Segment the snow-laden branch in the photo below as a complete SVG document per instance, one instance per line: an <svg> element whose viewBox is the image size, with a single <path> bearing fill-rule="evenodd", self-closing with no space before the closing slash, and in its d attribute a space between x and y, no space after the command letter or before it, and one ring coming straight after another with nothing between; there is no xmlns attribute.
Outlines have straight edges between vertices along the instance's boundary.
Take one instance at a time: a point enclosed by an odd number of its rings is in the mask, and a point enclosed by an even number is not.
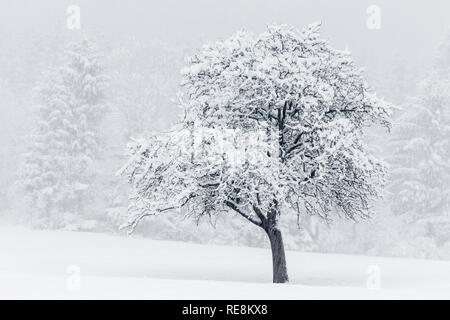
<svg viewBox="0 0 450 320"><path fill-rule="evenodd" d="M275 222L283 207L302 208L304 212L327 218L331 212L338 211L350 218L367 216L371 198L378 196L384 181L385 168L382 163L367 152L363 142L364 128L376 123L389 127L389 105L379 98L370 90L348 52L333 49L326 40L319 38L320 25L314 24L301 31L283 26L269 26L266 32L256 37L242 31L224 41L208 45L188 60L188 65L183 71L182 93L185 116L174 131L131 144L129 160L120 173L127 175L134 190L131 204L130 221L135 222L144 215L161 213L163 208L184 208L186 214L197 217L208 216L231 210L264 229Z"/></svg>

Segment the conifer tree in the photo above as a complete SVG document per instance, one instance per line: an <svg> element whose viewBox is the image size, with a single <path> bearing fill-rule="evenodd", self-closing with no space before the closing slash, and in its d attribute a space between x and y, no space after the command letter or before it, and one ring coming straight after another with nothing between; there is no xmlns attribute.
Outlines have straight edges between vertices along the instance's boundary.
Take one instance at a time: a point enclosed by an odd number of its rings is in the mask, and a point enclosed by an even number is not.
<svg viewBox="0 0 450 320"><path fill-rule="evenodd" d="M84 38L82 41L72 44L64 54L64 65L48 74L46 82L35 89L37 103L35 107L36 125L35 133L29 138L30 146L26 156L22 181L25 189L30 210L31 223L35 226L54 228L79 228L81 222L88 217L92 191L92 185L95 178L95 160L98 155L99 141L96 128L105 110L103 92L106 82L103 60L97 49L95 44Z"/></svg>

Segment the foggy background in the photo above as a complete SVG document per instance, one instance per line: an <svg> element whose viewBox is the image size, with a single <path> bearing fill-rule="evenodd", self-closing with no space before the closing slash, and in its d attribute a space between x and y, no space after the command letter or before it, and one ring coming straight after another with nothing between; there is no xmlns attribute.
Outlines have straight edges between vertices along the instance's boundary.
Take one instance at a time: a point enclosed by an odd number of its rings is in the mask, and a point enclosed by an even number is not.
<svg viewBox="0 0 450 320"><path fill-rule="evenodd" d="M298 28L315 21L323 21L323 36L330 39L336 47L349 47L357 59L365 58L371 61L377 60L381 63L387 63L396 54L401 55L405 62L420 66L433 56L433 48L444 36L448 27L448 11L450 6L446 0L434 0L431 4L421 0L373 1L344 0L339 2L327 0L311 1L302 0L294 1L237 0L225 1L203 0L181 1L172 0L164 1L114 0L78 1L30 0L6 1L0 3L0 22L3 42L12 43L19 42L21 37L32 37L38 35L47 35L66 25L66 8L73 3L82 8L82 29L91 32L98 32L111 42L130 37L135 37L140 40L148 40L154 38L164 39L169 44L191 48L210 40L223 39L235 31L242 28L260 33L268 23L284 23ZM380 6L382 17L382 25L380 30L369 30L366 26L367 15L366 10L371 5Z"/></svg>
<svg viewBox="0 0 450 320"><path fill-rule="evenodd" d="M60 57L68 44L85 36L96 43L105 58L109 84L106 94L108 111L100 127L104 151L97 164L98 171L92 217L59 227L67 230L117 233L122 218L126 213L128 188L123 178L114 175L124 162L123 152L129 138L168 128L181 114L174 101L184 58L209 41L223 40L241 28L257 33L263 32L268 23L283 23L300 29L312 22L322 21L322 34L337 49L349 49L358 65L365 68L366 78L377 94L399 107L397 116L408 115L409 100L420 94L417 84L428 75L437 55L439 44L448 37L450 3L444 0L424 1L363 1L359 0L323 1L222 1L202 0L180 1L97 0L93 1L3 0L0 5L0 215L3 222L35 227L32 222L33 208L28 207L18 185L24 155L29 149L29 138L36 120L31 107L36 103L33 89L45 79L44 74L49 70L60 66ZM408 212L398 213L396 207L401 192L388 187L385 199L376 203L374 219L357 224L347 221L327 225L308 217L299 222L286 221L286 244L288 249L442 259L450 259L449 227L450 223L447 203L438 209L429 208L431 218L425 222ZM236 245L267 246L264 235L237 217L225 217L212 223L205 221L198 226L193 222L177 218L175 214L149 219L137 230L140 235L153 238ZM396 137L395 125L391 135L373 136L373 148L379 151L388 163L396 165L389 157L397 151L389 142ZM81 8L81 30L70 30L66 27L67 7L74 4ZM381 8L381 29L370 30L366 23L369 15L366 11L371 4ZM214 230L214 224L223 226Z"/></svg>

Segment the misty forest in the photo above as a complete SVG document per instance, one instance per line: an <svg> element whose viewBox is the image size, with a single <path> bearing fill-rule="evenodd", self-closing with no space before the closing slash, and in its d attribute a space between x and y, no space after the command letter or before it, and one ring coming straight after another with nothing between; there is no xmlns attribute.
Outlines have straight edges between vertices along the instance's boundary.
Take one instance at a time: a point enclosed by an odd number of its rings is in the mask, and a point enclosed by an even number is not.
<svg viewBox="0 0 450 320"><path fill-rule="evenodd" d="M5 17L0 24L0 223L8 230L19 228L49 234L98 235L222 246L264 248L270 253L269 275L275 283L289 282L296 258L286 257L286 251L435 260L450 260L450 54L450 29L434 27L432 40L426 41L417 57L408 45L382 44L393 26L387 24L380 30L367 30L365 9L361 13L361 26L353 36L347 27L333 28L338 22L314 15L284 21L280 15L268 20L257 17L252 25L246 26L244 17L210 32L176 38L173 33L184 26L173 22L167 34L133 29L117 32L92 24L88 14L79 28L69 28L68 13L61 5L63 14L36 29L30 21L22 28ZM377 37L376 31L384 36L374 39L383 55L358 45L359 38ZM195 33L199 26L190 26L186 32ZM124 12L125 21L132 21L131 13Z"/></svg>

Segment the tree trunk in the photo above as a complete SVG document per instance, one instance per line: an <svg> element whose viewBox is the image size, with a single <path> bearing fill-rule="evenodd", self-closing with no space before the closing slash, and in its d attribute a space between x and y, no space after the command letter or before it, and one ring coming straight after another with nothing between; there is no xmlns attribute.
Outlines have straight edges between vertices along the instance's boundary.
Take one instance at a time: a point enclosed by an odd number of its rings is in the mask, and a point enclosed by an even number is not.
<svg viewBox="0 0 450 320"><path fill-rule="evenodd" d="M273 270L273 283L285 283L289 281L288 277L286 261L285 252L281 231L277 227L273 227L266 230L270 241L272 254Z"/></svg>

